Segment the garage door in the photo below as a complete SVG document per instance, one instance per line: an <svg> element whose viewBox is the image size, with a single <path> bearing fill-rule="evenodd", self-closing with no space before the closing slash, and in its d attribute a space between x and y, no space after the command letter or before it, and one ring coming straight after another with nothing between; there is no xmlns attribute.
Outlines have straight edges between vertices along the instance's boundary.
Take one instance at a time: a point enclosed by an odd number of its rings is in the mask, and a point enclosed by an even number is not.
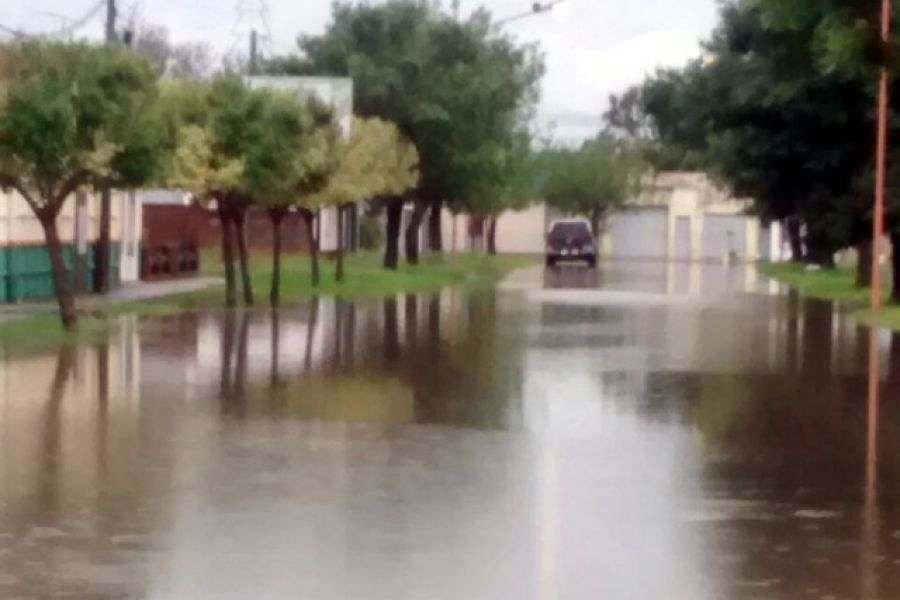
<svg viewBox="0 0 900 600"><path fill-rule="evenodd" d="M666 209L642 209L616 213L611 220L611 226L612 254L615 259L655 259L666 260L668 252L668 213Z"/></svg>
<svg viewBox="0 0 900 600"><path fill-rule="evenodd" d="M704 219L703 234L703 255L706 260L724 260L730 253L734 253L738 259L747 259L747 217L742 215L735 216L731 215L706 215Z"/></svg>

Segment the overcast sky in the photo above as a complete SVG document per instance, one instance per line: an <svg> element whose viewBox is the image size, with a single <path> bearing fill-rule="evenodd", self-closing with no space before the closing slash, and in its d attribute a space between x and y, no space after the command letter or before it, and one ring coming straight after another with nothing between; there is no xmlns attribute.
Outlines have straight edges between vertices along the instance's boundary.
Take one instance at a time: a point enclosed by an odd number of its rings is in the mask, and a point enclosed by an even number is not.
<svg viewBox="0 0 900 600"><path fill-rule="evenodd" d="M506 29L524 41L540 41L546 55L547 67L539 119L544 126L555 122L555 135L560 138L579 139L596 133L609 95L640 81L657 67L680 65L699 54L699 42L710 34L716 19L716 0L567 0L569 9L508 23ZM144 20L166 26L175 41L205 41L224 54L239 40L242 52L249 28L262 28L259 8L264 2L253 0L119 0L126 15L136 9ZM331 0L268 0L268 23L272 35L266 50L281 53L294 49L298 33L320 33L329 20ZM60 18L46 13L57 13L75 18L87 13L99 0L0 0L0 24L28 31L45 31L59 27ZM528 11L533 0L460 0L463 14L481 5L487 6L498 19ZM83 36L98 37L102 36L102 15L98 15L80 31Z"/></svg>

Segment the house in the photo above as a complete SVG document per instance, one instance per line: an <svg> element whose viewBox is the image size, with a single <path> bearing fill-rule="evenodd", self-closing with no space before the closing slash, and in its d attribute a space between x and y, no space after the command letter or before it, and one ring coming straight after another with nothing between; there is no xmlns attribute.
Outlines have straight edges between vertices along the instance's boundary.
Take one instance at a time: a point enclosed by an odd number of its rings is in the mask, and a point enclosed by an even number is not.
<svg viewBox="0 0 900 600"><path fill-rule="evenodd" d="M50 297L54 294L49 256L44 240L43 230L27 203L17 192L0 192L0 302L13 302L25 299ZM95 255L100 226L100 195L82 189L66 202L57 220L58 229L64 248L64 257L74 279L76 290L82 292L92 290L95 273ZM111 217L111 231L110 282L113 286L139 279L140 241L142 227L142 212L134 192L117 191L112 194Z"/></svg>
<svg viewBox="0 0 900 600"><path fill-rule="evenodd" d="M780 260L786 255L779 225L766 226L748 212L751 202L734 198L703 173L683 172L663 172L648 178L639 194L628 202L625 208L608 217L600 237L601 255L606 258L632 260L681 261L686 262ZM498 250L502 253L539 254L544 253L545 235L550 222L565 216L542 203L537 203L522 210L503 213L498 222L496 237ZM442 232L445 249L452 249L455 239L457 248L463 250L484 249L484 233L466 216L455 217L446 211L442 220Z"/></svg>
<svg viewBox="0 0 900 600"><path fill-rule="evenodd" d="M651 177L643 184L641 193L627 204L627 208L611 215L602 242L603 255L616 259L642 259L693 262L724 261L750 262L762 259L779 259L781 255L781 238L779 226L765 227L757 217L748 214L751 201L733 198L725 189L715 184L706 174L691 172L662 172Z"/></svg>

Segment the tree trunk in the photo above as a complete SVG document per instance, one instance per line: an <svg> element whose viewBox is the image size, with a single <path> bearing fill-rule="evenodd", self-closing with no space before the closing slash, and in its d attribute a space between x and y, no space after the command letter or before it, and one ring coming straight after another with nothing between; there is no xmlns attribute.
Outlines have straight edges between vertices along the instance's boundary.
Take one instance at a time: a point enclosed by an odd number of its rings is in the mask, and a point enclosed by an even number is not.
<svg viewBox="0 0 900 600"><path fill-rule="evenodd" d="M835 250L828 239L823 236L814 233L807 236L807 244L806 259L809 263L817 265L825 269L833 269L837 267L834 258Z"/></svg>
<svg viewBox="0 0 900 600"><path fill-rule="evenodd" d="M601 214L597 211L592 211L590 217L590 221L592 230L592 234L599 245L600 237L600 232Z"/></svg>
<svg viewBox="0 0 900 600"><path fill-rule="evenodd" d="M394 197L387 200L386 211L386 239L384 265L385 269L395 270L398 268L399 258L399 248L400 232L402 221L402 214L404 203L403 197Z"/></svg>
<svg viewBox="0 0 900 600"><path fill-rule="evenodd" d="M488 254L493 256L497 254L496 236L499 216L493 216L488 218L487 223L487 250Z"/></svg>
<svg viewBox="0 0 900 600"><path fill-rule="evenodd" d="M872 240L868 239L857 244L857 252L858 258L856 272L856 287L861 288L867 288L871 285L872 275L873 245Z"/></svg>
<svg viewBox="0 0 900 600"><path fill-rule="evenodd" d="M314 287L319 285L320 279L318 254L319 252L318 243L315 237L315 216L313 212L305 209L301 212L306 228L307 235L309 243L311 266L311 282Z"/></svg>
<svg viewBox="0 0 900 600"><path fill-rule="evenodd" d="M273 259L272 276L270 295L270 304L273 308L278 306L280 302L281 272L282 238L282 223L286 213L285 209L281 208L272 208L269 212L273 230L273 238L272 255Z"/></svg>
<svg viewBox="0 0 900 600"><path fill-rule="evenodd" d="M77 317L74 296L63 257L63 248L58 233L55 214L48 214L39 217L44 232L51 263L53 281L62 323L65 329L70 331L77 328Z"/></svg>
<svg viewBox="0 0 900 600"><path fill-rule="evenodd" d="M248 253L246 237L246 229L245 210L241 209L235 212L234 220L237 242L242 283L244 302L246 306L254 306L254 297L251 278L250 278Z"/></svg>
<svg viewBox="0 0 900 600"><path fill-rule="evenodd" d="M892 251L891 270L893 282L892 283L892 292L891 297L893 302L900 302L900 232L895 231L891 231L890 235L890 239L892 246Z"/></svg>
<svg viewBox="0 0 900 600"><path fill-rule="evenodd" d="M791 258L792 262L801 263L805 261L805 255L803 249L803 245L801 233L801 224L798 218L788 217L784 223L791 250Z"/></svg>
<svg viewBox="0 0 900 600"><path fill-rule="evenodd" d="M95 267L95 292L105 294L109 292L110 286L109 276L110 272L111 250L111 206L112 194L110 189L104 188L101 193L99 238L97 245L97 263Z"/></svg>
<svg viewBox="0 0 900 600"><path fill-rule="evenodd" d="M442 228L442 213L443 203L440 199L432 203L429 214L428 227L428 247L431 252L441 253L443 251Z"/></svg>
<svg viewBox="0 0 900 600"><path fill-rule="evenodd" d="M344 265L345 243L344 226L346 207L342 206L338 206L337 211L337 216L338 222L337 227L338 233L336 259L336 267L335 280L338 282L344 282Z"/></svg>
<svg viewBox="0 0 900 600"><path fill-rule="evenodd" d="M218 213L220 223L222 242L222 259L224 267L226 284L226 306L233 307L237 305L236 294L236 281L234 261L234 243L231 219L224 207L222 207L220 201L220 206Z"/></svg>
<svg viewBox="0 0 900 600"><path fill-rule="evenodd" d="M414 208L405 232L405 246L407 262L412 265L417 265L419 262L419 237L420 229L425 212L427 209L427 204L421 200L417 199L414 204Z"/></svg>

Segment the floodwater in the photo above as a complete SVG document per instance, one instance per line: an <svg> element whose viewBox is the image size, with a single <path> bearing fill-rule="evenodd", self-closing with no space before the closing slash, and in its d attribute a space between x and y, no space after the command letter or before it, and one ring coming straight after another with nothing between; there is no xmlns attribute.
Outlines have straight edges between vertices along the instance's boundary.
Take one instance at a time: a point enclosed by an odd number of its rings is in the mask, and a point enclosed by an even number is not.
<svg viewBox="0 0 900 600"><path fill-rule="evenodd" d="M607 265L595 272L573 268L518 271L498 291L397 297L353 303L325 300L271 314L215 313L129 321L105 343L2 360L0 372L0 598L171 599L575 600L580 599L896 599L900 588L900 339L856 326L831 304L803 301L759 280L751 266L631 264Z"/></svg>

